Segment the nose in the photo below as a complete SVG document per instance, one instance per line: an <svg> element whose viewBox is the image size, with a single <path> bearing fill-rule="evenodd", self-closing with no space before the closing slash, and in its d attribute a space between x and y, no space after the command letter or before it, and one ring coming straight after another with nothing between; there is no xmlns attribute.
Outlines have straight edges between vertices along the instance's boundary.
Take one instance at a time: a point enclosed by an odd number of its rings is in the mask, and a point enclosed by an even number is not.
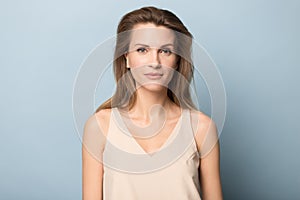
<svg viewBox="0 0 300 200"><path fill-rule="evenodd" d="M151 67L155 68L159 68L161 67L161 63L159 55L159 50L155 48L152 48L151 51L151 61L150 59L151 64L150 62Z"/></svg>

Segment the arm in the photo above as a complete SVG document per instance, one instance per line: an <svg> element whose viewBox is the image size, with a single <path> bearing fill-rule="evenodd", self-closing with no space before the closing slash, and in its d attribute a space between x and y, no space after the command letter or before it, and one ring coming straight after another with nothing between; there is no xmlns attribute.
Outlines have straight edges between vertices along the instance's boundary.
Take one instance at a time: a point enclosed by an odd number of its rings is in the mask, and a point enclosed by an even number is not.
<svg viewBox="0 0 300 200"><path fill-rule="evenodd" d="M105 137L100 130L98 123L97 117L94 115L88 119L85 125L82 146L82 200L102 200L102 187L103 173L102 154L105 142Z"/></svg>
<svg viewBox="0 0 300 200"><path fill-rule="evenodd" d="M220 176L219 157L219 143L217 143L213 148L209 154L205 157L201 159L200 174L200 181L203 194L203 199L206 200L222 200L222 193Z"/></svg>
<svg viewBox="0 0 300 200"><path fill-rule="evenodd" d="M220 149L218 139L218 135L216 126L214 122L210 118L205 115L201 114L199 118L198 128L196 132L196 138L198 149L200 149L201 156L199 169L200 175L200 181L203 200L221 200L223 199L222 195L222 191L220 175Z"/></svg>

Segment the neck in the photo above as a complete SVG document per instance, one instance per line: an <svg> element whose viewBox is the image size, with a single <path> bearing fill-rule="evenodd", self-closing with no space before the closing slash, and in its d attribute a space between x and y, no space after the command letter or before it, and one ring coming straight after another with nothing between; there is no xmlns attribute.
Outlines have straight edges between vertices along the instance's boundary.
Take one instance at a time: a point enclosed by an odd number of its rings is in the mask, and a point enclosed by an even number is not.
<svg viewBox="0 0 300 200"><path fill-rule="evenodd" d="M131 111L136 116L140 116L144 121L149 122L152 116L153 117L159 117L163 115L164 115L164 111L168 112L172 103L167 95L167 89L165 89L160 92L150 91L145 89L141 87L141 88L137 89L136 94L136 101ZM152 112L151 110L153 106L155 112ZM151 112L151 116L150 118L150 110Z"/></svg>

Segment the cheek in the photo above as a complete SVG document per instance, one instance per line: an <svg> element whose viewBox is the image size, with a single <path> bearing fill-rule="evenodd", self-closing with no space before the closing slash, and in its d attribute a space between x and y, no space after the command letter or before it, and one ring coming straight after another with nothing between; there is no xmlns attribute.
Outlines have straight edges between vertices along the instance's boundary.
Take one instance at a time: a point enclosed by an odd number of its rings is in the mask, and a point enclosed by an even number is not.
<svg viewBox="0 0 300 200"><path fill-rule="evenodd" d="M160 60L162 61L161 64L166 67L170 67L174 69L175 68L177 67L177 61L175 56L173 57L172 55L171 57L167 57Z"/></svg>
<svg viewBox="0 0 300 200"><path fill-rule="evenodd" d="M129 66L132 67L137 67L142 66L148 63L146 56L142 57L144 56L139 56L132 54L134 55L129 56Z"/></svg>
<svg viewBox="0 0 300 200"><path fill-rule="evenodd" d="M173 68L169 67L170 68L165 68L164 72L165 78L164 76L165 81L164 79L165 84L168 84L171 80L174 74L174 70L175 71Z"/></svg>

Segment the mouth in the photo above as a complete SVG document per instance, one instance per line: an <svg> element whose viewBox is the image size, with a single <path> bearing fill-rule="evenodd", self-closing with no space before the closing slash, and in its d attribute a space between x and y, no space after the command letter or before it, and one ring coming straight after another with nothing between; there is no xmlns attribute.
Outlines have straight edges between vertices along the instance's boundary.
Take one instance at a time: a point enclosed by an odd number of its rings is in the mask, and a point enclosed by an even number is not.
<svg viewBox="0 0 300 200"><path fill-rule="evenodd" d="M158 73L148 73L144 74L146 77L152 80L160 79L163 75L164 74Z"/></svg>

